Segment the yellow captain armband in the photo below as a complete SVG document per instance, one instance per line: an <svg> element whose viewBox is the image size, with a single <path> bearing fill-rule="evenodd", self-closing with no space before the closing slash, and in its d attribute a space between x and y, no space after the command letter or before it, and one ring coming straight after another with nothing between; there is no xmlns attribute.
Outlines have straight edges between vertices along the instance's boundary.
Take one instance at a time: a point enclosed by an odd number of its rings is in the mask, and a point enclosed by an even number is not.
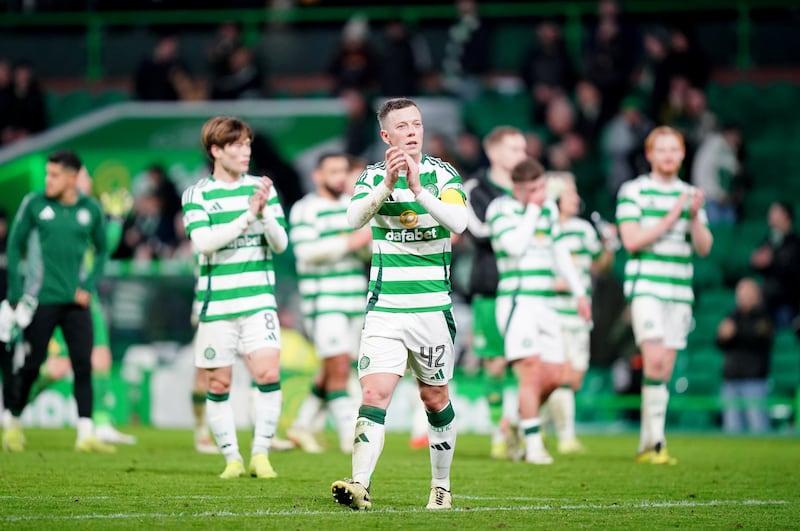
<svg viewBox="0 0 800 531"><path fill-rule="evenodd" d="M464 206L465 204L464 198L460 192L454 189L449 189L442 192L441 199L444 203L460 205Z"/></svg>

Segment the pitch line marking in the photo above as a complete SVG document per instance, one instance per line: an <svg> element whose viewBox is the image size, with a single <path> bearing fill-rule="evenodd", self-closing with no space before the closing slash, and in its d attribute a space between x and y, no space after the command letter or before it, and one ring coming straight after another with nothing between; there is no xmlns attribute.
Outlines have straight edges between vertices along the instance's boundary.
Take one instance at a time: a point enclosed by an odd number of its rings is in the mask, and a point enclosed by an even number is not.
<svg viewBox="0 0 800 531"><path fill-rule="evenodd" d="M304 511L292 510L271 511L267 510L238 512L224 511L207 511L196 513L126 513L67 515L12 515L0 517L0 522L45 521L117 520L152 518L194 518L221 517L293 516L316 516L351 515L359 513L341 508L337 510ZM708 501L681 501L625 503L605 505L597 504L536 505L489 507L455 507L449 513L538 511L571 510L641 509L714 507L715 506L786 505L791 502L784 500L712 500ZM393 514L430 513L425 509L394 509L389 508L365 511L372 514Z"/></svg>

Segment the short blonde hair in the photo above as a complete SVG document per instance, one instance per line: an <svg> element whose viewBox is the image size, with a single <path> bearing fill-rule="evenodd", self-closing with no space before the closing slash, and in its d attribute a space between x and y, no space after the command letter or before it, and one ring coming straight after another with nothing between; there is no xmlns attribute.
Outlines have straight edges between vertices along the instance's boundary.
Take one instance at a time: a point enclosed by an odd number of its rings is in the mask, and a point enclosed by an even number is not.
<svg viewBox="0 0 800 531"><path fill-rule="evenodd" d="M519 135L523 136L522 131L515 127L506 125L501 125L494 128L484 137L483 142L484 149L487 150L492 146L500 142L507 136Z"/></svg>
<svg viewBox="0 0 800 531"><path fill-rule="evenodd" d="M649 133L645 140L645 152L650 152L653 148L656 137L672 135L677 138L683 150L685 151L685 140L682 134L677 130L669 126L658 126Z"/></svg>

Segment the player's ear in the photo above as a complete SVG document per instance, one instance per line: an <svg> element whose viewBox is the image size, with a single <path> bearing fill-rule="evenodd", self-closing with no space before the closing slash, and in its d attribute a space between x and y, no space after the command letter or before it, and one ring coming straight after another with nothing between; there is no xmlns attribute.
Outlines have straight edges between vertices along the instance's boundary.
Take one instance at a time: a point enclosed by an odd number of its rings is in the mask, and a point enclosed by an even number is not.
<svg viewBox="0 0 800 531"><path fill-rule="evenodd" d="M380 133L381 139L382 139L384 143L390 146L391 146L387 131L381 128Z"/></svg>

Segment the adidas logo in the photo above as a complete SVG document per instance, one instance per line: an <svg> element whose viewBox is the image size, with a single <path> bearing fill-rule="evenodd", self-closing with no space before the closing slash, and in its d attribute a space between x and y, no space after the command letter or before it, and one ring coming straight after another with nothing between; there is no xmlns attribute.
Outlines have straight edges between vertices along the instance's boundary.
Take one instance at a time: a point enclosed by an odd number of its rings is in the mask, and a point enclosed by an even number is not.
<svg viewBox="0 0 800 531"><path fill-rule="evenodd" d="M453 448L446 442L441 443L432 444L431 443L430 448L441 451L450 450Z"/></svg>
<svg viewBox="0 0 800 531"><path fill-rule="evenodd" d="M211 206L209 210L213 212L215 212L223 210L223 209L219 202L214 202Z"/></svg>
<svg viewBox="0 0 800 531"><path fill-rule="evenodd" d="M442 369L439 369L436 374L433 375L433 380L444 380L445 378L444 374Z"/></svg>
<svg viewBox="0 0 800 531"><path fill-rule="evenodd" d="M45 208L41 210L39 214L39 218L42 220L51 220L55 218L55 213L51 207L50 206L46 206Z"/></svg>
<svg viewBox="0 0 800 531"><path fill-rule="evenodd" d="M354 444L356 444L362 442L368 443L370 441L369 440L364 433L360 433L354 440Z"/></svg>

